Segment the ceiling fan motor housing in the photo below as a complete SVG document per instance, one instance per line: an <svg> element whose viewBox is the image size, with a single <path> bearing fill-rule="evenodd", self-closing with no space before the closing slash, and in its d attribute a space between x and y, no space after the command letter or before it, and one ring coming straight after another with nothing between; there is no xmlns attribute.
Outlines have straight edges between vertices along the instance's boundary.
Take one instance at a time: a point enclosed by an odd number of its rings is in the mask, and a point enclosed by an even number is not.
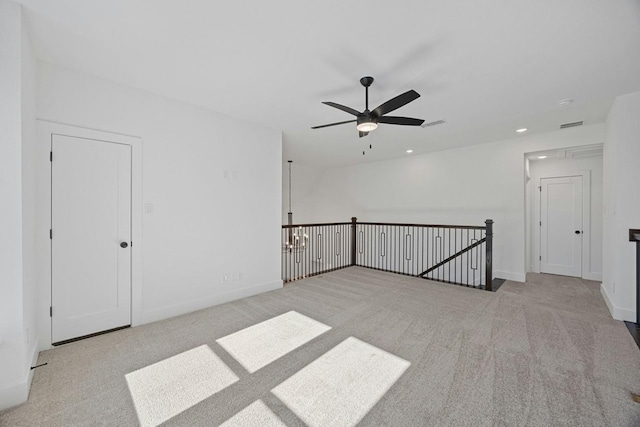
<svg viewBox="0 0 640 427"><path fill-rule="evenodd" d="M357 125L359 125L362 123L368 122L375 121L375 117L371 114L369 110L366 110L357 116Z"/></svg>

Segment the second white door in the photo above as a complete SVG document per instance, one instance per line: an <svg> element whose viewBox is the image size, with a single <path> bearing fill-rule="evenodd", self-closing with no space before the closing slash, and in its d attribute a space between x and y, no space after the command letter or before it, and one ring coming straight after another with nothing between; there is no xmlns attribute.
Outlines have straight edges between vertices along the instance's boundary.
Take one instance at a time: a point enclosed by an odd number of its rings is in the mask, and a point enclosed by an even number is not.
<svg viewBox="0 0 640 427"><path fill-rule="evenodd" d="M568 177L544 178L540 179L540 220L541 253L540 266L540 272L569 276L581 277L582 273L583 205L583 176L570 176Z"/></svg>
<svg viewBox="0 0 640 427"><path fill-rule="evenodd" d="M52 135L52 314L52 342L57 343L107 330L130 325L131 319L131 146L122 144L61 135Z"/></svg>

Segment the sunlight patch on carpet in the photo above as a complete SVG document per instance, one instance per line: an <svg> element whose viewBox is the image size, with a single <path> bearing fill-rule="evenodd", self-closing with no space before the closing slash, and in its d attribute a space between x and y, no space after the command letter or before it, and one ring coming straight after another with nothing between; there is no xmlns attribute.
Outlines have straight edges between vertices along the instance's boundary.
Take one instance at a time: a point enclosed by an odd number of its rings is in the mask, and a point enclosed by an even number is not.
<svg viewBox="0 0 640 427"><path fill-rule="evenodd" d="M221 338L216 341L248 371L252 373L269 364L331 329L332 328L315 320L294 311L291 311Z"/></svg>
<svg viewBox="0 0 640 427"><path fill-rule="evenodd" d="M220 427L245 427L249 426L272 427L287 427L285 423L276 415L260 400L259 399L220 425Z"/></svg>
<svg viewBox="0 0 640 427"><path fill-rule="evenodd" d="M276 387L271 391L310 427L339 426L354 426L366 415L410 366L410 362L353 337L349 337L329 351Z"/></svg>
<svg viewBox="0 0 640 427"><path fill-rule="evenodd" d="M207 345L203 345L125 375L141 427L156 426L173 417L234 383L239 379Z"/></svg>

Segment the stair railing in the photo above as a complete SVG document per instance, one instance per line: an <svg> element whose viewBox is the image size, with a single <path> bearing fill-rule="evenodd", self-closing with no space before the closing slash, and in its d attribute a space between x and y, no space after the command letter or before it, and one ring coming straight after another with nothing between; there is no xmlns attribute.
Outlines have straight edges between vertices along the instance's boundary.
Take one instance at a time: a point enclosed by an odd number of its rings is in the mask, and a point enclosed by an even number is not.
<svg viewBox="0 0 640 427"><path fill-rule="evenodd" d="M354 216L349 223L283 225L282 276L284 283L351 266L358 266L476 288L492 290L492 265L493 221L489 219L482 226L358 222Z"/></svg>

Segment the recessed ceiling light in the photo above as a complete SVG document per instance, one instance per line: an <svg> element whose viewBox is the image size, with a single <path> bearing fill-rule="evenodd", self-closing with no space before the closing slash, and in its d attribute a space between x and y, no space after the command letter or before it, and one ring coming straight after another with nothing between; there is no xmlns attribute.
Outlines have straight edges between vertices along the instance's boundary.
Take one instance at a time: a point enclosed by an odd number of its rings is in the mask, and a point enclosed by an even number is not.
<svg viewBox="0 0 640 427"><path fill-rule="evenodd" d="M565 107L571 104L574 101L571 99L564 99L557 102L558 106Z"/></svg>
<svg viewBox="0 0 640 427"><path fill-rule="evenodd" d="M548 157L549 156L543 155L541 156L536 157L539 159L544 159Z"/></svg>
<svg viewBox="0 0 640 427"><path fill-rule="evenodd" d="M413 153L413 150L412 149L408 149L407 151L406 149L406 153L410 153L408 154Z"/></svg>
<svg viewBox="0 0 640 427"><path fill-rule="evenodd" d="M519 128L521 129L517 129L516 132L521 133L525 132L529 129L525 128Z"/></svg>

